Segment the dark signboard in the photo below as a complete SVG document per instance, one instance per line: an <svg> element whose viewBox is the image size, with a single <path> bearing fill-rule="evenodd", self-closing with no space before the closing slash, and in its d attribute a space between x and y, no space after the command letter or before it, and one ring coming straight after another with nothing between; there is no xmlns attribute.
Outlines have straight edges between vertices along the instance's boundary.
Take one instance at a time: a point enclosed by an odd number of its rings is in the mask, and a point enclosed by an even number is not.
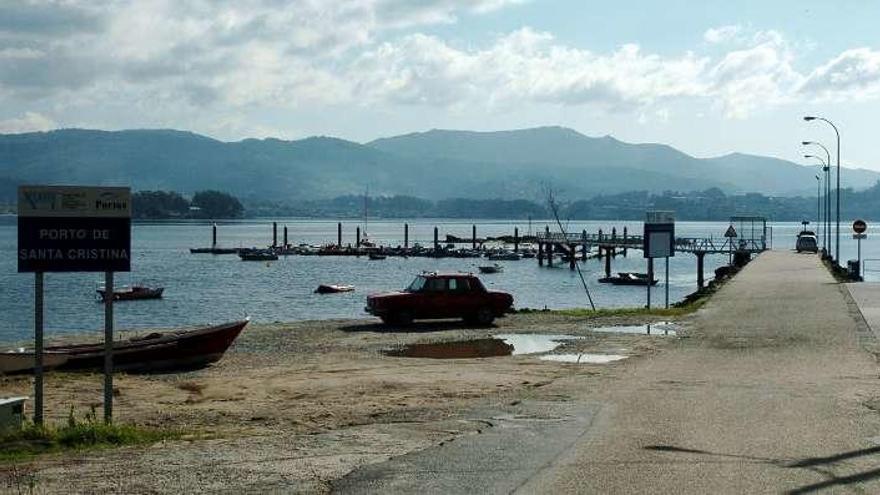
<svg viewBox="0 0 880 495"><path fill-rule="evenodd" d="M131 207L130 188L120 187L41 186L20 186L18 193L18 272L76 272L130 271L130 223Z"/></svg>

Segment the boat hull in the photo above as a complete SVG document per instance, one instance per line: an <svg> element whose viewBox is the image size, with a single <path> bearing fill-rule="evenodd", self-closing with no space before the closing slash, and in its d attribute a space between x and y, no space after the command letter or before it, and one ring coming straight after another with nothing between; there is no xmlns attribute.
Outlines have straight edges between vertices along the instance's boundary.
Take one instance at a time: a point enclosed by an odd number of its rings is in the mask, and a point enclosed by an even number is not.
<svg viewBox="0 0 880 495"><path fill-rule="evenodd" d="M0 374L12 374L29 372L33 371L35 364L35 354L32 352L4 352L0 354ZM64 364L68 359L67 355L59 353L43 353L43 366L44 370L56 368Z"/></svg>
<svg viewBox="0 0 880 495"><path fill-rule="evenodd" d="M114 370L133 372L157 372L199 368L219 360L247 324L248 319L194 330L151 334L144 337L115 342L113 348ZM103 343L78 345L49 347L50 351L65 354L68 360L58 368L69 370L103 369L105 352Z"/></svg>

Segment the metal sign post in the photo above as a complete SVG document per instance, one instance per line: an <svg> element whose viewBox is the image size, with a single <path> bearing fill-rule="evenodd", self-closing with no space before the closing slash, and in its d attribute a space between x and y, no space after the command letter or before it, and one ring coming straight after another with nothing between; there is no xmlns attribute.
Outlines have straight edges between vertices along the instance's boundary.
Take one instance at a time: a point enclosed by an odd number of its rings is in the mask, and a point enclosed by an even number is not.
<svg viewBox="0 0 880 495"><path fill-rule="evenodd" d="M646 215L646 220L644 225L643 248L644 257L648 259L648 271L646 284L647 288L647 309L651 308L651 289L654 279L654 258L666 258L666 279L665 283L666 301L666 306L668 309L669 278L668 271L668 258L674 255L675 240L674 231L674 217L673 212L665 211L648 211Z"/></svg>
<svg viewBox="0 0 880 495"><path fill-rule="evenodd" d="M35 273L35 333L34 356L35 391L34 420L39 425L43 420L43 402L44 272L105 272L105 330L104 403L105 421L109 422L112 417L113 321L113 271L130 271L131 203L130 187L38 186L19 186L18 191L18 273Z"/></svg>
<svg viewBox="0 0 880 495"><path fill-rule="evenodd" d="M853 238L857 240L857 252L858 272L859 279L862 279L861 252L861 243L862 239L866 238L867 223L864 220L858 219L853 222L852 226L853 232L854 230Z"/></svg>
<svg viewBox="0 0 880 495"><path fill-rule="evenodd" d="M734 240L738 235L733 225L731 223L725 233L723 237L727 238L730 244L729 249L729 265L733 265L733 254Z"/></svg>

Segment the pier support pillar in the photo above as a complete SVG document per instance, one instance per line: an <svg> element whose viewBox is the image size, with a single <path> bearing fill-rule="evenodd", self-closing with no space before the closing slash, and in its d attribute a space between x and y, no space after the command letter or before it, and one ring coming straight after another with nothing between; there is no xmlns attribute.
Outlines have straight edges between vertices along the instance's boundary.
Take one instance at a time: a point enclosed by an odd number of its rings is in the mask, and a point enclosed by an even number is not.
<svg viewBox="0 0 880 495"><path fill-rule="evenodd" d="M438 227L434 226L434 257L439 256L439 232Z"/></svg>
<svg viewBox="0 0 880 495"><path fill-rule="evenodd" d="M552 242L547 244L546 248L547 252L547 257L548 267L552 267L553 265L553 256L554 246Z"/></svg>
<svg viewBox="0 0 880 495"><path fill-rule="evenodd" d="M702 252L696 252L697 260L697 281L698 289L704 289L704 259L706 253Z"/></svg>
<svg viewBox="0 0 880 495"><path fill-rule="evenodd" d="M514 252L518 253L519 251L519 234L518 227L514 227Z"/></svg>
<svg viewBox="0 0 880 495"><path fill-rule="evenodd" d="M539 241L538 244L538 256L537 254L539 266L543 266L544 264L544 243Z"/></svg>
<svg viewBox="0 0 880 495"><path fill-rule="evenodd" d="M216 223L212 223L212 249L216 249L217 245L217 227Z"/></svg>
<svg viewBox="0 0 880 495"><path fill-rule="evenodd" d="M577 267L575 266L576 260L576 245L571 244L567 244L568 248L569 260L569 269L573 271Z"/></svg>
<svg viewBox="0 0 880 495"><path fill-rule="evenodd" d="M624 225L623 232L623 237L624 245L626 245L628 237L627 227L625 226ZM625 246L623 249L623 256L627 258L627 249Z"/></svg>
<svg viewBox="0 0 880 495"><path fill-rule="evenodd" d="M408 249L409 233L409 228L408 223L404 223L404 249Z"/></svg>
<svg viewBox="0 0 880 495"><path fill-rule="evenodd" d="M475 250L477 249L477 231L476 226L474 223L472 226L472 249Z"/></svg>
<svg viewBox="0 0 880 495"><path fill-rule="evenodd" d="M361 245L361 230L359 226L356 229L356 248L359 249Z"/></svg>
<svg viewBox="0 0 880 495"><path fill-rule="evenodd" d="M272 247L275 248L277 247L277 222L273 222L273 230Z"/></svg>
<svg viewBox="0 0 880 495"><path fill-rule="evenodd" d="M611 264L613 253L613 249L605 246L605 274L606 278L611 278Z"/></svg>
<svg viewBox="0 0 880 495"><path fill-rule="evenodd" d="M288 227L285 225L283 228L283 246L286 250L288 246Z"/></svg>
<svg viewBox="0 0 880 495"><path fill-rule="evenodd" d="M338 221L337 228L337 247L341 248L342 246L342 223Z"/></svg>

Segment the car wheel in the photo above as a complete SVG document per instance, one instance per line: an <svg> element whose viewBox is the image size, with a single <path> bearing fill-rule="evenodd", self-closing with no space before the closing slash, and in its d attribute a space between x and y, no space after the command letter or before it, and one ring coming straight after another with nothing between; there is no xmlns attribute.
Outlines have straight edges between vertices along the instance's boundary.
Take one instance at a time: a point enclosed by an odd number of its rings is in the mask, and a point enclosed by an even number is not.
<svg viewBox="0 0 880 495"><path fill-rule="evenodd" d="M401 311L395 314L394 320L398 325L405 326L412 324L413 320L413 314L408 311Z"/></svg>
<svg viewBox="0 0 880 495"><path fill-rule="evenodd" d="M475 316L475 321L479 324L485 326L491 325L495 319L495 315L491 308L486 307L478 310Z"/></svg>

